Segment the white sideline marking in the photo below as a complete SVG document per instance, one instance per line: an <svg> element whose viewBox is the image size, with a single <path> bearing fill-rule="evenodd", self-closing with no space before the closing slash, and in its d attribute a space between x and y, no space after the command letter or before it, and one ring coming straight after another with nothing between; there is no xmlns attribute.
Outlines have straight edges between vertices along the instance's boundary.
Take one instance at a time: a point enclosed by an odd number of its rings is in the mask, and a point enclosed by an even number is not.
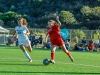
<svg viewBox="0 0 100 75"><path fill-rule="evenodd" d="M15 60L13 59L18 60L29 60L26 58L27 59L19 58L0 58L0 60L12 60L10 59ZM41 60L34 60L33 58L33 61L43 61Z"/></svg>
<svg viewBox="0 0 100 75"><path fill-rule="evenodd" d="M69 63L62 63L65 64L69 64L77 66L81 66L92 67L100 67L100 66L91 65L81 64Z"/></svg>
<svg viewBox="0 0 100 75"><path fill-rule="evenodd" d="M79 64L77 64L73 62L69 63L57 62L55 63L67 64L78 66L82 66L91 67L96 67L100 68L100 66L91 65L81 64L77 63ZM27 57L26 59L18 58L0 58L2 60L3 59L4 60L8 60L10 59L15 60L13 59L20 60L27 60ZM33 58L33 61L43 61L41 60L34 60Z"/></svg>

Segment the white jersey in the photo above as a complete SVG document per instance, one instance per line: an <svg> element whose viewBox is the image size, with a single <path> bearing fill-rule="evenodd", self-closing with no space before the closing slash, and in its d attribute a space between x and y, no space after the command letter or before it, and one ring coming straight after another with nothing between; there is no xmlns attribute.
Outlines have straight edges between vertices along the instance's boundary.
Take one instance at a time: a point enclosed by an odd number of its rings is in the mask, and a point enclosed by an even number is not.
<svg viewBox="0 0 100 75"><path fill-rule="evenodd" d="M23 26L19 27L21 26L16 26L15 29L17 33L18 39L19 40L17 41L28 40L28 36L26 34L27 31L29 31L27 27L25 26Z"/></svg>

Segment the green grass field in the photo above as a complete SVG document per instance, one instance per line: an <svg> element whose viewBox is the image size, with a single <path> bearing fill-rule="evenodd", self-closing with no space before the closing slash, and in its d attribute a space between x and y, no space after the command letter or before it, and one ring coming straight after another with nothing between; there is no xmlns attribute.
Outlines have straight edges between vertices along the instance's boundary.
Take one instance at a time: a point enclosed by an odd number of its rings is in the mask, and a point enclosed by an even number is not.
<svg viewBox="0 0 100 75"><path fill-rule="evenodd" d="M50 50L45 49L33 48L33 52L31 53L29 53L33 60L32 64L31 62L30 64L27 59L24 55L23 52L18 48L20 47L12 47L4 46L0 46L0 75L100 75L100 53L98 52L80 52L70 51L73 56L75 60L74 62L71 62L67 55L61 50L56 50L56 60L55 58L56 63L55 64L51 64L47 66L44 66L42 62L44 58L49 58L50 60Z"/></svg>

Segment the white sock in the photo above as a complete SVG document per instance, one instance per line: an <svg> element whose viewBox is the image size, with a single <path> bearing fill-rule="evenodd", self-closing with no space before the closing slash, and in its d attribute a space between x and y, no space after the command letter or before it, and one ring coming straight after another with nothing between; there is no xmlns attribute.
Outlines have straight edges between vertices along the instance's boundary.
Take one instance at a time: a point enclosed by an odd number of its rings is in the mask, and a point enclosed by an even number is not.
<svg viewBox="0 0 100 75"><path fill-rule="evenodd" d="M31 60L31 58L29 54L25 51L24 53L26 57L30 60Z"/></svg>

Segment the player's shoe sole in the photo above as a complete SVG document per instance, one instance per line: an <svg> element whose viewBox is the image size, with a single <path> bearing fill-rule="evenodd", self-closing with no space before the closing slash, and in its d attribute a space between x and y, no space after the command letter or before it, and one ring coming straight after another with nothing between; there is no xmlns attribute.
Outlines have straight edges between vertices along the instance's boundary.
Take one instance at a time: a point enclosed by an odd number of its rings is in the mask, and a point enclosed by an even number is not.
<svg viewBox="0 0 100 75"><path fill-rule="evenodd" d="M55 61L53 60L48 61L53 64L55 64Z"/></svg>
<svg viewBox="0 0 100 75"><path fill-rule="evenodd" d="M72 62L74 62L74 58L72 56L70 57L69 57Z"/></svg>
<svg viewBox="0 0 100 75"><path fill-rule="evenodd" d="M32 60L29 60L29 62L32 62Z"/></svg>

